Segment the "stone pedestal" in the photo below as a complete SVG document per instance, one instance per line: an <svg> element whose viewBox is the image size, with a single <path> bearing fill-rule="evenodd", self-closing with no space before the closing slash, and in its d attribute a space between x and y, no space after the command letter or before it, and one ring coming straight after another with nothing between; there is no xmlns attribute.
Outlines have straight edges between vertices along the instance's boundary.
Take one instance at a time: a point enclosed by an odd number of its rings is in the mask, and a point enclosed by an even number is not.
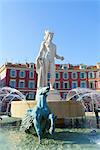
<svg viewBox="0 0 100 150"><path fill-rule="evenodd" d="M50 91L48 95L47 100L48 101L57 101L61 100L61 98L60 94L57 90L53 89L51 90Z"/></svg>

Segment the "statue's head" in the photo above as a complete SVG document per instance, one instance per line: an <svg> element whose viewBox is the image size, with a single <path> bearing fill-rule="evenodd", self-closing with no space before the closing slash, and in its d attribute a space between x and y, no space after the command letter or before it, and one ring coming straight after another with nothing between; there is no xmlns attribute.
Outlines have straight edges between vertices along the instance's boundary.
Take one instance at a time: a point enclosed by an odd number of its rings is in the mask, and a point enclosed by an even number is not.
<svg viewBox="0 0 100 150"><path fill-rule="evenodd" d="M49 39L48 38L51 40L52 40L54 33L49 31L50 30L45 30L45 34L44 39L45 41Z"/></svg>
<svg viewBox="0 0 100 150"><path fill-rule="evenodd" d="M47 96L49 92L50 88L48 85L47 87L45 87L39 88L38 96L39 95L46 95Z"/></svg>

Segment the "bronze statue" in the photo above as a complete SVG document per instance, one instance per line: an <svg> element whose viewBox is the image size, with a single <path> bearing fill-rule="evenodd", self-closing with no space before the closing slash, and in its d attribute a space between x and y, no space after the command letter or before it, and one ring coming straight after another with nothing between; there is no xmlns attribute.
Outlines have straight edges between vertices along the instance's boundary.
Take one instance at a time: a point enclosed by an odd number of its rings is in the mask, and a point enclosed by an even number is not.
<svg viewBox="0 0 100 150"><path fill-rule="evenodd" d="M34 126L39 139L39 143L41 140L42 136L44 132L49 131L50 134L53 134L55 129L55 117L53 113L52 114L47 104L46 99L47 96L50 89L50 87L42 87L44 88L40 88L38 91L37 104L35 108L27 110L27 112L25 116L22 121L21 128L21 130L24 130L25 132L29 132L31 127Z"/></svg>

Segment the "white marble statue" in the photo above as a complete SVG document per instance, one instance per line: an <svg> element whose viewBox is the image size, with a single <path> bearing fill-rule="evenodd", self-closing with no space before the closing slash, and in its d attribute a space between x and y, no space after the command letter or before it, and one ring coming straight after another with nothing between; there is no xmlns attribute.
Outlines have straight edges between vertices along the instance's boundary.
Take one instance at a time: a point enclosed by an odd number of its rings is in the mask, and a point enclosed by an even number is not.
<svg viewBox="0 0 100 150"><path fill-rule="evenodd" d="M38 87L43 87L48 86L48 72L50 72L50 89L53 89L54 84L55 80L55 58L58 59L64 60L64 57L63 56L59 56L56 52L56 45L53 43L52 42L53 37L54 33L47 31L45 31L44 41L41 44L40 50L37 58L36 59L36 71L38 75L37 87L40 88Z"/></svg>

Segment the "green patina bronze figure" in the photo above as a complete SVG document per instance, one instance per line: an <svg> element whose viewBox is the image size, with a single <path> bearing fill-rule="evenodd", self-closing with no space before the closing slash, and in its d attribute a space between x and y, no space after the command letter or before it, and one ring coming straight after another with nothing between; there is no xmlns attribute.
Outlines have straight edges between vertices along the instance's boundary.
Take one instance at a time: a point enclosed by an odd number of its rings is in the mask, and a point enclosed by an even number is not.
<svg viewBox="0 0 100 150"><path fill-rule="evenodd" d="M49 87L42 87L44 88L39 88L37 98L37 103L36 107L32 109L28 109L26 114L22 121L21 128L21 130L24 130L25 132L29 132L31 127L35 126L34 127L35 129L39 139L39 141L40 143L43 133L49 131L50 134L53 134L55 129L55 117L53 113L52 114L47 104L46 99L50 89Z"/></svg>

